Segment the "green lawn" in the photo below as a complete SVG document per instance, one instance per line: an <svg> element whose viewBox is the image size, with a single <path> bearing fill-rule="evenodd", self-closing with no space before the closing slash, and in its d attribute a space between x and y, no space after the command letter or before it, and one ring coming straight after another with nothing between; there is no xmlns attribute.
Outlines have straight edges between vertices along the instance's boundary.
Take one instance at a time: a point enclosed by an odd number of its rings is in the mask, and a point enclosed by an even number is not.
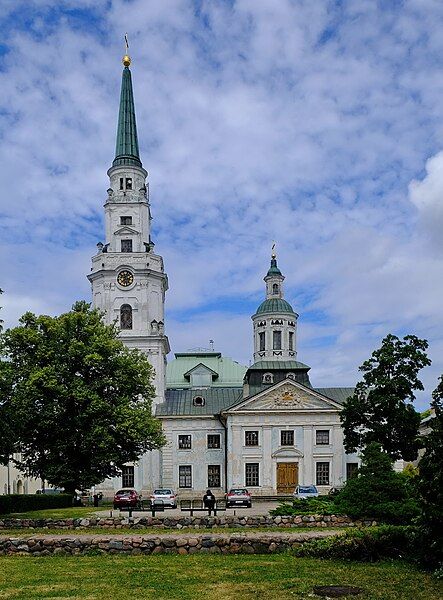
<svg viewBox="0 0 443 600"><path fill-rule="evenodd" d="M107 517L111 507L99 507L87 506L85 507L78 507L58 508L32 511L21 513L16 513L5 515L0 515L0 520L8 518L27 519L56 519L79 518L85 518L95 516L96 511L105 511Z"/></svg>
<svg viewBox="0 0 443 600"><path fill-rule="evenodd" d="M212 600L246 600L250 599L279 600L290 598L302 599L315 598L311 593L314 585L356 585L365 589L365 593L356 597L362 600L437 600L442 598L443 590L441 585L429 575L401 562L369 564L295 558L289 555L261 556L225 556L201 555L187 556L168 555L143 557L105 556L83 557L0 557L0 599L28 600L47 599L109 600L123 597L128 598L164 600Z"/></svg>

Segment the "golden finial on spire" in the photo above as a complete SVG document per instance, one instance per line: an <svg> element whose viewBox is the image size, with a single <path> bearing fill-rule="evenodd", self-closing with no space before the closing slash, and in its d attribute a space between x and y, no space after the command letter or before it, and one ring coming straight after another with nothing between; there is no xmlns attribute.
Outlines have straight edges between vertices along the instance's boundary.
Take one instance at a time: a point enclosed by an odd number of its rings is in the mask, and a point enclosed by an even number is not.
<svg viewBox="0 0 443 600"><path fill-rule="evenodd" d="M131 59L128 53L129 46L127 33L126 32L124 37L125 39L125 54L122 60L123 63L125 67L129 67L129 66L131 63Z"/></svg>
<svg viewBox="0 0 443 600"><path fill-rule="evenodd" d="M273 241L272 248L271 257L272 259L276 259L276 245L275 241Z"/></svg>

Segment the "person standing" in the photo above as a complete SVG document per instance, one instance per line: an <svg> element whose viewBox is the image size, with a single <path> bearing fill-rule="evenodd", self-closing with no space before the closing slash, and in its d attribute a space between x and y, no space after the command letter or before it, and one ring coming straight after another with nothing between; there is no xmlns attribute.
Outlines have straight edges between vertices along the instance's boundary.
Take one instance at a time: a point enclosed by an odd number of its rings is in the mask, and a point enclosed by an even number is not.
<svg viewBox="0 0 443 600"><path fill-rule="evenodd" d="M208 489L203 497L203 502L204 506L208 509L208 514L210 517L213 510L215 515L215 497L212 492Z"/></svg>

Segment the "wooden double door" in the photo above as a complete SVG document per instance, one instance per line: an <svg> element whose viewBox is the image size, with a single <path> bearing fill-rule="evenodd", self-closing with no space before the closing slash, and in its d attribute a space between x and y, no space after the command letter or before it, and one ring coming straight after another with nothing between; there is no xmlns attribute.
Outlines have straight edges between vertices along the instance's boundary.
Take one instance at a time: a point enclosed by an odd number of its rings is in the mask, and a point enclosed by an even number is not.
<svg viewBox="0 0 443 600"><path fill-rule="evenodd" d="M295 488L298 484L298 463L293 462L289 463L277 463L277 493L286 494L292 494Z"/></svg>

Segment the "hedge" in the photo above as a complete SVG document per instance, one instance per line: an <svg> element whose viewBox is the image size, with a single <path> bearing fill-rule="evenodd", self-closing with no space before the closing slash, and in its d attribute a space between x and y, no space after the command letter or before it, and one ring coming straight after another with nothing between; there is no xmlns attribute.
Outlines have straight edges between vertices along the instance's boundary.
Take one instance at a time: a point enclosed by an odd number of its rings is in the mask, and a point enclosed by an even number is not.
<svg viewBox="0 0 443 600"><path fill-rule="evenodd" d="M5 514L26 512L34 510L41 510L53 508L64 508L72 506L72 496L67 494L24 494L11 494L9 495L0 495L0 514Z"/></svg>

